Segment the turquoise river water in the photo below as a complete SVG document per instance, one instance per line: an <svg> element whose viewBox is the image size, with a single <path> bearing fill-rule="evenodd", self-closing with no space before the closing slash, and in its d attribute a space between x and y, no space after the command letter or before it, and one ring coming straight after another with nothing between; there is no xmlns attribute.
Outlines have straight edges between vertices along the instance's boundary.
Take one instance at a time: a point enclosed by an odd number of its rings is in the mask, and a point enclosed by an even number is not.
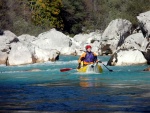
<svg viewBox="0 0 150 113"><path fill-rule="evenodd" d="M56 62L51 62L21 66L0 66L0 112L82 112L113 113L150 113L150 72L143 72L142 70L147 67L147 65L129 66L107 66L114 71L110 72L102 65L104 71L102 74L90 73L79 73L75 70L72 70L65 72L58 71L62 68L77 68L77 56L60 56L60 60ZM109 57L99 57L104 63L105 65L109 58ZM28 71L33 69L40 69L40 71Z"/></svg>

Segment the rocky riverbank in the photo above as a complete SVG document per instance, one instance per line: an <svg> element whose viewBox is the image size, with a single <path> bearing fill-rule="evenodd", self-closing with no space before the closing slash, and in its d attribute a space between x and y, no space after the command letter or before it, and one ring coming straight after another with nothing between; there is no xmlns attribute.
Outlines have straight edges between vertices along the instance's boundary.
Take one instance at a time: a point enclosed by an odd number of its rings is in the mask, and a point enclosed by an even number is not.
<svg viewBox="0 0 150 113"><path fill-rule="evenodd" d="M39 63L49 61L54 61L59 60L59 56L60 54L65 55L81 55L84 50L85 45L90 44L93 48L91 49L99 55L112 55L111 59L109 60L108 65L126 65L143 64L150 63L150 11L138 15L137 18L139 21L139 27L135 29L133 29L132 24L130 21L123 19L118 19L111 21L107 28L105 29L103 33L99 31L92 32L88 34L78 34L76 35L72 38L54 29L52 29L46 32L40 34L36 37L28 34L24 34L20 36L16 36L15 34L10 31L7 30L2 33L0 33L0 64L8 65L22 65L26 64Z"/></svg>

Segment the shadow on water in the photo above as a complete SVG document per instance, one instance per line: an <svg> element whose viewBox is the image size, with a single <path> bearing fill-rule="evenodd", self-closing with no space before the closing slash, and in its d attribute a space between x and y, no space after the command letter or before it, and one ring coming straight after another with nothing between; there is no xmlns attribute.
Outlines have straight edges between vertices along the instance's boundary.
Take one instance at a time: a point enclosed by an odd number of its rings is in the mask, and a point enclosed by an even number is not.
<svg viewBox="0 0 150 113"><path fill-rule="evenodd" d="M49 62L47 63L31 65L23 66L18 66L6 67L4 66L0 67L3 73L0 73L0 112L6 112L11 111L15 112L17 111L24 112L22 111L31 112L40 112L44 111L49 112L87 112L110 113L114 112L117 113L126 113L130 112L135 113L139 113L150 112L150 82L149 72L145 72L139 71L146 67L145 65L139 66L132 66L108 67L115 72L110 72L103 66L104 71L102 74L90 73L79 73L73 70L63 73L59 71L61 68L68 67L75 68L77 64L76 57L62 56L59 62L53 63ZM104 57L99 57L105 62L108 58ZM37 69L33 71L25 71L27 70L31 70L34 69Z"/></svg>

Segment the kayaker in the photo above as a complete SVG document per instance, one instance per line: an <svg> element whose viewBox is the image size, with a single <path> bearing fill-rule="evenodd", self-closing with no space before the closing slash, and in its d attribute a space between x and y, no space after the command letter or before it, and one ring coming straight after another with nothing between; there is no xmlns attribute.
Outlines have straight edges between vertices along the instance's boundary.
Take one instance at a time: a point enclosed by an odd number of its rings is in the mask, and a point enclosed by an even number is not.
<svg viewBox="0 0 150 113"><path fill-rule="evenodd" d="M93 52L91 51L92 47L89 45L88 44L85 48L86 50L80 57L78 61L78 67L76 68L80 69L81 67L81 62L83 62L83 66L84 66L95 63L96 62L98 62L97 57L97 55Z"/></svg>

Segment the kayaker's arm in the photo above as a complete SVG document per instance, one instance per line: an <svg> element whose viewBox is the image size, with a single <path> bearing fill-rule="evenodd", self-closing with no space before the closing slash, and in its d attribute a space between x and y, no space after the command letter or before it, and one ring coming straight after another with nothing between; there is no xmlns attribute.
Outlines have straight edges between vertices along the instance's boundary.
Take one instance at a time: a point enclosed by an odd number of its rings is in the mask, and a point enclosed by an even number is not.
<svg viewBox="0 0 150 113"><path fill-rule="evenodd" d="M80 69L81 67L81 63L79 63L77 69Z"/></svg>
<svg viewBox="0 0 150 113"><path fill-rule="evenodd" d="M81 63L85 58L86 53L83 53L80 57L78 61L78 65L77 69L80 69L81 67Z"/></svg>
<svg viewBox="0 0 150 113"><path fill-rule="evenodd" d="M85 58L86 53L83 53L80 57L78 61L78 63L81 63Z"/></svg>
<svg viewBox="0 0 150 113"><path fill-rule="evenodd" d="M97 54L95 53L93 53L94 57L94 62L98 63L99 61L97 58Z"/></svg>

